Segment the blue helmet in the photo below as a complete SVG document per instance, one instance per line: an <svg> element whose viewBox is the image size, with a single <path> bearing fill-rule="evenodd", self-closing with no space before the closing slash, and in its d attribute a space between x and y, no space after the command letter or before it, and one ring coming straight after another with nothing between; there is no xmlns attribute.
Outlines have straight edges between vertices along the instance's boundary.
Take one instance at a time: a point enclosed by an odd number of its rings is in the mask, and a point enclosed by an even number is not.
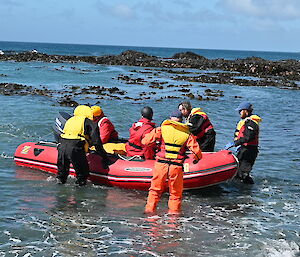
<svg viewBox="0 0 300 257"><path fill-rule="evenodd" d="M241 102L236 110L240 112L242 110L247 110L252 111L253 109L252 104L250 102L244 101L242 102Z"/></svg>
<svg viewBox="0 0 300 257"><path fill-rule="evenodd" d="M171 114L170 117L175 117L181 119L183 118L183 117L182 113L178 110L174 110Z"/></svg>

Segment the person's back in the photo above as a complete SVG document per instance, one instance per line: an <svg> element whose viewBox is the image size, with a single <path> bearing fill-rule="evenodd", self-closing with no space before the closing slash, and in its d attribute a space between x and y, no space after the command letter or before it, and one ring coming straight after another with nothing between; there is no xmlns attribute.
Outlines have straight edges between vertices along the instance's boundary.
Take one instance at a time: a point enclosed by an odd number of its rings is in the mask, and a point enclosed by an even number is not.
<svg viewBox="0 0 300 257"><path fill-rule="evenodd" d="M63 132L60 137L58 148L58 158L57 163L58 171L57 178L62 184L66 183L69 172L70 164L71 162L75 170L77 177L76 183L80 185L85 185L89 174L89 166L86 157L86 153L89 146L94 145L96 150L102 157L102 162L107 162L107 157L102 145L96 125L92 122L93 116L91 108L87 106L81 105L75 108L74 112L74 116L68 119L64 127Z"/></svg>
<svg viewBox="0 0 300 257"><path fill-rule="evenodd" d="M169 213L177 214L181 211L181 207L183 187L183 163L186 157L186 151L188 147L191 150L195 156L196 163L202 156L201 151L195 137L190 134L188 126L180 122L182 114L178 111L177 111L172 113L170 119L164 121L160 127L153 130L148 134L145 137L142 142L145 144L150 144L153 142L157 141L161 142L161 148L157 155L150 187L147 202L145 209L145 213L151 213L155 211L158 203L165 188L166 181L168 181L169 191L170 195L168 204L169 208Z"/></svg>
<svg viewBox="0 0 300 257"><path fill-rule="evenodd" d="M109 142L116 142L118 139L118 133L115 128L113 124L105 115L102 110L99 106L93 106L91 107L93 114L94 118L93 121L98 124L99 129L100 137L103 144L105 144Z"/></svg>
<svg viewBox="0 0 300 257"><path fill-rule="evenodd" d="M75 108L74 112L74 116L73 116L67 120L63 129L63 133L60 135L62 140L69 140L73 142L74 146L77 145L83 146L86 151L88 147L88 133L85 129L85 123L86 123L90 122L92 118L92 114L90 108L87 106L82 105Z"/></svg>
<svg viewBox="0 0 300 257"><path fill-rule="evenodd" d="M179 122L172 120L166 120L162 123L161 128L161 132L162 136L161 141L161 148L157 156L162 158L169 159L176 159L180 160L180 161L185 159L186 150L187 150L186 144L190 134L189 132L189 128L185 125Z"/></svg>
<svg viewBox="0 0 300 257"><path fill-rule="evenodd" d="M143 145L141 142L145 135L150 132L155 128L155 124L151 121L153 117L153 112L152 108L148 107L144 107L141 111L142 117L139 121L133 124L129 131L130 133L130 137L127 143L126 144L126 151L128 156L140 156L146 159L154 159L155 153L155 147L156 147L155 143L151 145Z"/></svg>

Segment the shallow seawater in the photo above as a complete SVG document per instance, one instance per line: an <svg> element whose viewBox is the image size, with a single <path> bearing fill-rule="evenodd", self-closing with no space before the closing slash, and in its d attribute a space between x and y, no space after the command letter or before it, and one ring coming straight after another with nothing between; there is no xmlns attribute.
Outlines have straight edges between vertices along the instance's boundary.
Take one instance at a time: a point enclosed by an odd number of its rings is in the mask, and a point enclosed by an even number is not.
<svg viewBox="0 0 300 257"><path fill-rule="evenodd" d="M42 96L0 96L0 192L1 196L0 209L0 256L200 256L300 256L300 235L300 191L299 158L300 133L299 108L300 92L267 87L243 87L232 85L202 84L193 83L190 87L193 93L201 93L208 88L224 91L224 96L215 101L192 101L193 105L201 107L207 112L216 129L218 151L231 139L239 116L234 110L241 100L249 100L254 104L255 112L262 117L260 153L252 172L255 182L254 186L246 186L233 181L219 186L184 193L183 214L179 217L167 216L167 194L162 197L157 215L151 217L142 214L148 193L90 184L83 188L76 187L73 179L69 179L67 185L57 185L52 176L41 172L15 166L12 157L17 146L25 141L53 140L51 127L56 116L59 111L73 112L72 108L59 106L55 99ZM128 96L135 97L141 92L155 91L151 99L142 101L99 99L92 96L77 96L76 100L82 103L94 103L98 101L106 114L111 118L122 137L128 137L128 129L140 116L139 110L146 105L152 106L154 110L154 121L159 125L177 106L181 99L165 99L157 101L161 96L170 95L182 97L181 93L166 87L162 90L149 88L148 84L142 85L128 85L116 79L120 75L129 75L133 69L144 69L133 67L115 67L80 64L10 63L0 63L0 73L8 76L0 78L0 82L12 82L35 86L45 86L51 89L60 90L66 85L118 87L126 91ZM174 84L187 84L184 82L173 81L169 73L161 71L159 80ZM133 73L137 77L146 76L139 73ZM87 71L82 73L78 69Z"/></svg>

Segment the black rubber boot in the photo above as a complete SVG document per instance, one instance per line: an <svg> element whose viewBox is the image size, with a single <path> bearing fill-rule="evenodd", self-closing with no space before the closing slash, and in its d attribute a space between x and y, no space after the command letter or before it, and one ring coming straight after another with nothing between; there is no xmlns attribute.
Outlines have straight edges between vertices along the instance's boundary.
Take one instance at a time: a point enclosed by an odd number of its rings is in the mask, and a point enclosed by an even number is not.
<svg viewBox="0 0 300 257"><path fill-rule="evenodd" d="M243 183L246 184L254 184L254 182L253 178L249 175L247 176L243 179Z"/></svg>
<svg viewBox="0 0 300 257"><path fill-rule="evenodd" d="M66 178L62 178L57 176L56 179L57 179L57 183L60 184L65 184L67 180Z"/></svg>
<svg viewBox="0 0 300 257"><path fill-rule="evenodd" d="M79 186L85 186L87 184L87 180L77 180L75 183Z"/></svg>

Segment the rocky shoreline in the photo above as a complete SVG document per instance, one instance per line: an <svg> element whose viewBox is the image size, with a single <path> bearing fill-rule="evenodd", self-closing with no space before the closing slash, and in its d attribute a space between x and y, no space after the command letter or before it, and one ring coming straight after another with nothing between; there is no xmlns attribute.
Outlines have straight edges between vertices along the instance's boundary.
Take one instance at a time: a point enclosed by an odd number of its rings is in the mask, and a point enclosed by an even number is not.
<svg viewBox="0 0 300 257"><path fill-rule="evenodd" d="M79 56L57 55L50 55L33 51L18 53L9 53L0 55L0 61L29 62L35 61L53 63L76 63L85 62L91 64L131 66L142 67L145 69L132 70L130 75L120 74L116 79L126 84L141 85L148 84L150 89L159 90L174 87L184 97L201 100L215 100L223 96L223 92L219 90L206 89L204 95L196 95L190 92L189 86L193 83L212 84L229 84L242 86L277 87L283 89L300 90L300 61L296 60L288 60L272 61L254 57L249 58L232 60L218 59L209 59L191 52L178 53L169 58L161 58L136 51L128 50L118 55L96 56ZM39 89L29 86L12 83L0 83L0 94L5 95L26 95L26 94L47 96L60 95L59 104L73 106L77 103L71 99L78 94L85 95L91 94L95 95L99 98L107 97L117 99L127 99L136 100L149 99L157 92L140 92L140 98L132 98L125 96L126 92L118 89L117 87L111 88L107 88L99 86L91 86L86 88L72 87L60 92L51 90L45 88ZM166 82L152 80L159 76L161 72L168 73L172 80L185 83L181 85L173 85ZM156 100L161 100L167 98L178 98L178 96L165 96ZM141 78L132 76L140 73L144 76ZM6 74L0 74L4 78ZM146 75L149 81L145 80Z"/></svg>
<svg viewBox="0 0 300 257"><path fill-rule="evenodd" d="M204 70L219 70L238 73L243 76L253 76L261 78L268 77L278 77L289 80L300 81L300 62L297 60L289 60L271 61L256 57L252 57L243 59L227 60L221 58L215 59L209 59L191 52L178 53L169 58L160 58L155 56L151 56L144 53L131 50L128 50L118 55L96 56L78 56L56 55L50 55L31 51L27 52L12 54L6 54L0 55L0 61L8 61L25 62L36 61L57 63L60 62L67 62L72 63L85 62L93 64L114 65L149 67L174 68L189 68Z"/></svg>
<svg viewBox="0 0 300 257"><path fill-rule="evenodd" d="M29 95L36 96L42 96L51 98L55 98L58 104L62 106L69 106L73 107L78 105L79 103L73 100L74 97L78 95L83 96L93 95L97 95L97 99L103 99L106 97L117 99L120 100L122 99L116 95L125 95L126 91L121 90L116 87L108 88L110 87L96 86L88 86L84 87L74 86L66 86L61 90L50 90L45 87L40 88L36 88L31 86L15 83L0 83L0 95L11 96L17 95L20 96L25 96Z"/></svg>

